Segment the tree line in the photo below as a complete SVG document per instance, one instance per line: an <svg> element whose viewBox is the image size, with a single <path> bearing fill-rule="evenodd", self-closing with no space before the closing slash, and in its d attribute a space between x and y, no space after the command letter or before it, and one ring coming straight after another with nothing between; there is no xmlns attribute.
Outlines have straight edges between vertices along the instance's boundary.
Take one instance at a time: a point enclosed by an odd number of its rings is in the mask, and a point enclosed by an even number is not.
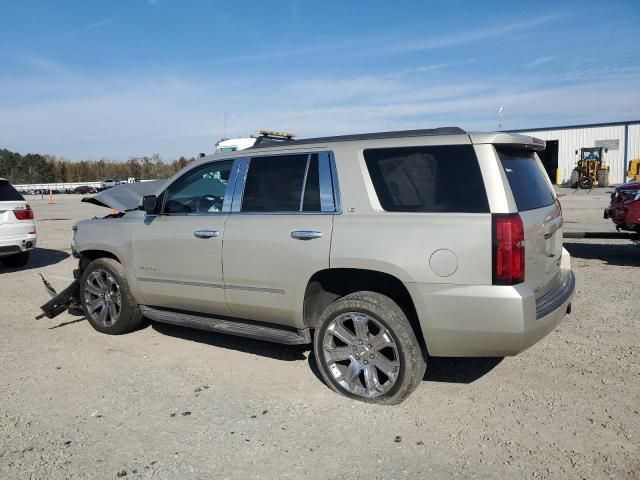
<svg viewBox="0 0 640 480"><path fill-rule="evenodd" d="M4 149L0 149L0 178L4 178L15 184L91 182L107 179L117 179L124 180L130 177L145 179L157 179L168 178L196 159L182 156L166 164L159 154L140 157L130 157L126 162L120 162L103 159L96 161L71 161L50 155L34 154L29 153L24 155Z"/></svg>

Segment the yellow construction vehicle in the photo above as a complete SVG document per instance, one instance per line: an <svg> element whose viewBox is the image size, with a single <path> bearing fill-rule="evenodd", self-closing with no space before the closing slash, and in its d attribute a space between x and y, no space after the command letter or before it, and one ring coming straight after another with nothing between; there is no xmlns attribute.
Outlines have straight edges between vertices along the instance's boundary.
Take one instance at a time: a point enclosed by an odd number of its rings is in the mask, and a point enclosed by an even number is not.
<svg viewBox="0 0 640 480"><path fill-rule="evenodd" d="M576 150L576 155L579 155L576 168L574 168L571 177L571 186L575 188L590 189L595 186L604 187L608 186L609 174L609 167L604 164L603 155L608 149L600 147L590 147Z"/></svg>
<svg viewBox="0 0 640 480"><path fill-rule="evenodd" d="M629 171L627 172L627 176L630 182L631 181L640 181L640 157L629 162Z"/></svg>

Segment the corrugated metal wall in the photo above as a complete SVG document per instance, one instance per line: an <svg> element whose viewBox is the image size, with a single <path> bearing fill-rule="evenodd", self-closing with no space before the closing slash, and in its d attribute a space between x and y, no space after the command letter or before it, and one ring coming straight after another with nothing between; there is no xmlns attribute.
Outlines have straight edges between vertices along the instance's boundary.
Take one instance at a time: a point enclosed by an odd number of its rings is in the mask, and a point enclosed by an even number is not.
<svg viewBox="0 0 640 480"><path fill-rule="evenodd" d="M580 128L581 127L554 130L532 131L522 131L521 133L537 137L546 140L558 140L558 167L560 171L559 179L561 183L568 182L578 159L575 151L585 147L594 147L597 140L619 140L619 149L609 149L604 158L610 169L609 180L610 184L616 184L623 183L625 178L624 152L625 144L624 132L625 128L623 124L618 126L611 126ZM628 156L629 160L640 156L640 124L632 124L628 126L629 133Z"/></svg>
<svg viewBox="0 0 640 480"><path fill-rule="evenodd" d="M628 126L629 141L628 148L628 159L629 161L640 157L640 124L632 124Z"/></svg>

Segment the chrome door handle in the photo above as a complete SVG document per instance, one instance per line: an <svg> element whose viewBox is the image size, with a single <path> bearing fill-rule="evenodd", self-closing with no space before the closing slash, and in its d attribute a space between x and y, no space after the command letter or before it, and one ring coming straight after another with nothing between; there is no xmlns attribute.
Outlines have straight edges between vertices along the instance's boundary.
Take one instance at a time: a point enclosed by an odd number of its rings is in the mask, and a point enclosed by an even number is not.
<svg viewBox="0 0 640 480"><path fill-rule="evenodd" d="M198 230L194 231L194 236L198 238L211 238L216 237L220 234L217 230L213 230L201 229L203 230Z"/></svg>
<svg viewBox="0 0 640 480"><path fill-rule="evenodd" d="M301 240L309 240L313 239L320 238L322 237L322 233L318 231L298 230L300 231L295 231L291 232L291 238Z"/></svg>

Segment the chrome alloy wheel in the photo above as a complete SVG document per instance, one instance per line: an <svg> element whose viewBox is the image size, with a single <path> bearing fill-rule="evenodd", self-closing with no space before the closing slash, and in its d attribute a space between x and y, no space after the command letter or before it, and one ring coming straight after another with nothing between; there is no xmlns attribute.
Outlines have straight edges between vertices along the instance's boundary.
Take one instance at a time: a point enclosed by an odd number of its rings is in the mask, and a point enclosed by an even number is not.
<svg viewBox="0 0 640 480"><path fill-rule="evenodd" d="M400 370L400 358L396 342L390 331L379 322L370 316L360 312L350 312L339 315L331 322L324 333L323 344L323 357L329 371L336 382L343 388L353 394L364 397L377 397L391 390L396 383Z"/></svg>
<svg viewBox="0 0 640 480"><path fill-rule="evenodd" d="M101 269L96 269L90 273L87 277L84 290L85 301L86 307L88 312L96 322L100 323L106 327L112 326L119 318L121 311L121 295L119 286L114 278L108 271Z"/></svg>

